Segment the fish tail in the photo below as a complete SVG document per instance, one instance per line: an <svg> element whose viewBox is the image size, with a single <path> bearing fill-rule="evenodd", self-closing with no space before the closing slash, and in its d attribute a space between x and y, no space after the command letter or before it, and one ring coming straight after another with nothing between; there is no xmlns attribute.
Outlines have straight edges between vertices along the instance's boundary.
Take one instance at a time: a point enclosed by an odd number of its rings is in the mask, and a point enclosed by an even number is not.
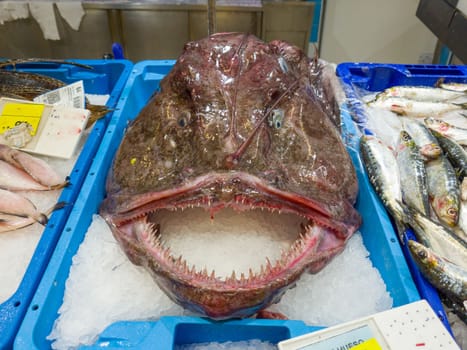
<svg viewBox="0 0 467 350"><path fill-rule="evenodd" d="M44 226L48 223L48 220L50 215L53 211L61 209L68 205L68 203L63 201L57 203L46 211L45 213L37 213L39 214L32 218L39 223Z"/></svg>
<svg viewBox="0 0 467 350"><path fill-rule="evenodd" d="M39 213L38 217L34 219L37 221L37 222L44 226L48 223L48 219L47 215L43 213Z"/></svg>

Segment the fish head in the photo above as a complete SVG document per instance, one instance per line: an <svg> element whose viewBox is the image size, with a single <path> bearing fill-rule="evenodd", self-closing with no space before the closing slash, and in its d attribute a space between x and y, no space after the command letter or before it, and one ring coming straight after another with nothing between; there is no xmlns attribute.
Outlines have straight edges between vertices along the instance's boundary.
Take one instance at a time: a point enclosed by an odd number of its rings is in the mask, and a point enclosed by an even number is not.
<svg viewBox="0 0 467 350"><path fill-rule="evenodd" d="M334 102L322 86L321 63L309 59L297 47L278 41L266 43L251 35L235 33L225 33L188 43L171 71L161 82L160 88L127 130L117 152L107 182L107 196L102 204L100 213L107 221L114 235L132 262L147 267L159 285L174 301L195 312L217 319L248 316L279 300L284 291L293 284L303 271L318 271L332 257L342 250L347 240L359 227L361 218L353 206L358 190L355 169L329 112ZM205 208L210 217L227 207L242 212L260 209L296 215L303 223L297 226L297 240L280 260L246 276L232 276L224 280L213 274L187 267L190 263L172 256L170 248L163 245L163 232L157 222L157 214L163 210L187 210L194 207Z"/></svg>
<svg viewBox="0 0 467 350"><path fill-rule="evenodd" d="M456 193L450 193L448 192L441 196L439 196L433 199L432 204L441 222L442 222L450 227L453 227L457 225L459 218L459 208L460 204L459 199L459 195Z"/></svg>

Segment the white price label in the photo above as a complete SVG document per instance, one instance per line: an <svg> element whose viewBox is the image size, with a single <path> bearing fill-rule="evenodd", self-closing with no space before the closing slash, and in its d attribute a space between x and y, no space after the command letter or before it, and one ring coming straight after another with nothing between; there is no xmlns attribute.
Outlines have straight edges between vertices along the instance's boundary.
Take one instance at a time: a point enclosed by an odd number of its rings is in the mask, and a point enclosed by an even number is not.
<svg viewBox="0 0 467 350"><path fill-rule="evenodd" d="M81 80L76 82L46 93L41 95L34 98L34 102L49 104L54 105L64 105L69 107L78 108L85 108L85 97L83 81Z"/></svg>

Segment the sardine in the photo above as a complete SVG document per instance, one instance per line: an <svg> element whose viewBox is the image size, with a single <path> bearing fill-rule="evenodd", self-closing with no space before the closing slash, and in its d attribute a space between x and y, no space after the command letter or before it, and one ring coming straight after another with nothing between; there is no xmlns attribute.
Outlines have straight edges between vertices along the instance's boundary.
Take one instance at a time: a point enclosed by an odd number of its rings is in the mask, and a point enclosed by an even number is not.
<svg viewBox="0 0 467 350"><path fill-rule="evenodd" d="M414 119L408 118L403 118L403 125L407 132L408 132L419 148L421 155L427 159L433 159L438 157L442 152L442 150L437 140L424 123Z"/></svg>
<svg viewBox="0 0 467 350"><path fill-rule="evenodd" d="M33 203L28 199L24 197L19 194L6 190L0 189L0 213L9 215L13 215L31 219L44 225L48 222L47 216L43 213L39 212Z"/></svg>
<svg viewBox="0 0 467 350"><path fill-rule="evenodd" d="M433 250L437 254L466 269L467 269L467 242L458 237L458 235L452 230L432 220L418 211L411 208L407 210L411 213L407 216L410 221L410 226L414 229L417 239L420 243Z"/></svg>
<svg viewBox="0 0 467 350"><path fill-rule="evenodd" d="M432 130L436 131L444 136L448 137L454 140L459 144L467 146L467 129L461 128L439 119L433 118L425 118L424 121L428 128Z"/></svg>
<svg viewBox="0 0 467 350"><path fill-rule="evenodd" d="M0 144L0 160L4 161L28 174L30 176L37 182L44 187L50 190L63 188L68 184L67 180L64 181L45 161L21 151L13 149L6 145Z"/></svg>
<svg viewBox="0 0 467 350"><path fill-rule="evenodd" d="M389 97L372 100L368 104L369 106L389 110L397 114L411 117L415 117L440 116L451 111L461 111L467 109L467 103L455 104L456 103L440 102L416 101L404 98L396 97Z"/></svg>
<svg viewBox="0 0 467 350"><path fill-rule="evenodd" d="M360 138L360 151L364 165L367 171L370 182L381 199L383 203L396 222L400 236L404 225L404 211L401 205L402 201L402 196L401 181L396 157L391 149L375 136L369 136L365 135Z"/></svg>
<svg viewBox="0 0 467 350"><path fill-rule="evenodd" d="M437 288L450 297L462 302L467 299L467 271L455 264L441 257L432 250L417 242L409 239L408 244L412 256L425 277Z"/></svg>
<svg viewBox="0 0 467 350"><path fill-rule="evenodd" d="M454 82L446 83L440 82L437 86L443 89L452 91L461 92L467 93L467 84L465 83L458 83Z"/></svg>
<svg viewBox="0 0 467 350"><path fill-rule="evenodd" d="M425 167L425 163L420 153L419 148L415 143L411 136L404 129L400 133L399 143L397 147L396 157L399 170L403 200L409 207L414 207L425 215L430 215L430 207L428 193L427 175Z"/></svg>
<svg viewBox="0 0 467 350"><path fill-rule="evenodd" d="M428 183L429 196L432 208L441 222L451 227L455 226L458 221L458 217L460 201L460 188L455 171L453 167L446 157L443 155L435 159L426 162L426 168Z"/></svg>
<svg viewBox="0 0 467 350"><path fill-rule="evenodd" d="M404 98L417 101L438 102L453 100L457 98L467 96L465 92L460 91L454 91L441 88L432 87L424 86L395 86L388 88L379 94L378 94L377 98L397 97Z"/></svg>
<svg viewBox="0 0 467 350"><path fill-rule="evenodd" d="M444 136L436 131L433 131L433 134L437 139L443 150L451 163L455 169L459 180L461 183L467 173L467 153L462 146L452 139L448 137Z"/></svg>

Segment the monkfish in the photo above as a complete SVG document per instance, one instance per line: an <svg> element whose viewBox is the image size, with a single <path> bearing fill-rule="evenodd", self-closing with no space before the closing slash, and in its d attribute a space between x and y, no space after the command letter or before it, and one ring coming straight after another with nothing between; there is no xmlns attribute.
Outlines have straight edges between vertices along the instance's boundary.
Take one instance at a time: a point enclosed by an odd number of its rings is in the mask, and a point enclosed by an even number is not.
<svg viewBox="0 0 467 350"><path fill-rule="evenodd" d="M282 41L264 42L252 35L240 33L220 33L187 44L171 70L160 83L160 88L127 128L108 175L106 188L107 194L99 210L131 262L146 267L160 287L172 300L195 313L215 319L239 318L248 317L279 301L281 297L305 271L315 273L324 267L330 259L343 250L348 239L360 226L361 218L354 206L358 191L356 172L340 134L338 104L329 83L329 71L324 61L307 57L299 48ZM194 268L182 257L173 256L170 247L164 243L164 233L157 219L160 212L166 213L203 207L216 223L215 214L227 208L243 213L258 209L295 215L302 221L296 227L297 239L277 261L269 262L259 271L222 278L203 269Z"/></svg>

